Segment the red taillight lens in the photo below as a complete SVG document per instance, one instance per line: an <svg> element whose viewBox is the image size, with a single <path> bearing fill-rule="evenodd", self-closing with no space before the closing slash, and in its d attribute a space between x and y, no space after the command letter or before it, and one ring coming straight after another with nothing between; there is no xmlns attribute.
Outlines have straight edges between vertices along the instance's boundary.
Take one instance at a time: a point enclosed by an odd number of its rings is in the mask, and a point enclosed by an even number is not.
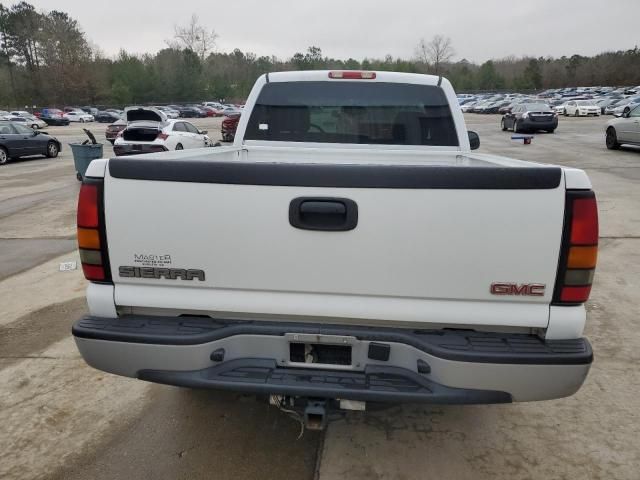
<svg viewBox="0 0 640 480"><path fill-rule="evenodd" d="M98 190L96 185L88 184L83 184L80 189L77 214L77 223L78 227L93 228L97 228L99 223L98 212Z"/></svg>
<svg viewBox="0 0 640 480"><path fill-rule="evenodd" d="M565 224L562 243L560 261L554 295L554 304L575 304L584 303L589 297L597 259L598 229L597 199L592 191L567 191L565 211Z"/></svg>
<svg viewBox="0 0 640 480"><path fill-rule="evenodd" d="M102 213L102 199L103 183L102 179L86 178L80 189L78 202L77 217L78 246L84 275L87 280L98 282L111 282L104 226L104 217Z"/></svg>
<svg viewBox="0 0 640 480"><path fill-rule="evenodd" d="M570 303L583 303L587 301L589 297L591 289L591 285L586 286L574 287L563 287L561 293L561 302Z"/></svg>
<svg viewBox="0 0 640 480"><path fill-rule="evenodd" d="M82 264L82 267L85 278L90 281L105 281L106 279L104 268L102 266L86 264Z"/></svg>
<svg viewBox="0 0 640 480"><path fill-rule="evenodd" d="M165 140L170 137L169 136L169 135L163 132L160 132L157 136L156 138L161 140Z"/></svg>
<svg viewBox="0 0 640 480"><path fill-rule="evenodd" d="M330 79L376 79L376 72L366 71L330 71L328 75Z"/></svg>
<svg viewBox="0 0 640 480"><path fill-rule="evenodd" d="M598 220L597 207L595 197L589 198L577 198L573 200L573 206L571 230L571 245L594 245L598 243Z"/></svg>

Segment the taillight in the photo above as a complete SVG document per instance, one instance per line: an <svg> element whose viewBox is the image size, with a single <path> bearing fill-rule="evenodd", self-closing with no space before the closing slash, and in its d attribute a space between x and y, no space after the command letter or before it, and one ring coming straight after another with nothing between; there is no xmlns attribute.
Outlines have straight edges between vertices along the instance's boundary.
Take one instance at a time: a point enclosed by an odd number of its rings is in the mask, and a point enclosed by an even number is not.
<svg viewBox="0 0 640 480"><path fill-rule="evenodd" d="M330 71L328 74L329 78L334 79L376 79L376 72L366 71Z"/></svg>
<svg viewBox="0 0 640 480"><path fill-rule="evenodd" d="M598 220L597 205L595 194L591 191L573 191L569 190L566 195L565 220L560 259L554 294L554 304L566 305L584 303L589 297L597 261L598 229Z"/></svg>
<svg viewBox="0 0 640 480"><path fill-rule="evenodd" d="M108 259L102 202L103 198L103 183L102 179L85 178L80 189L77 212L77 239L81 262L85 278L93 282L110 283L111 277Z"/></svg>
<svg viewBox="0 0 640 480"><path fill-rule="evenodd" d="M169 138L169 134L163 133L165 132L160 132L157 136L156 138L162 140L167 140L165 139Z"/></svg>

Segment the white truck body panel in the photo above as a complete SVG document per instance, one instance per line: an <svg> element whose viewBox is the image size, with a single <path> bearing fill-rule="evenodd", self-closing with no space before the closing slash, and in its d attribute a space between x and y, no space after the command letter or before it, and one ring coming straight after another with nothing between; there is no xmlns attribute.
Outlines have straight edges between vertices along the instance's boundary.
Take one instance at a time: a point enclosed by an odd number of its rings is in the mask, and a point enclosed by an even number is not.
<svg viewBox="0 0 640 480"><path fill-rule="evenodd" d="M447 324L451 323L546 327L559 252L563 217L564 185L548 190L475 190L328 188L208 184L127 180L106 176L106 224L109 237L122 239L109 247L112 272L122 265L133 265L134 254L170 255L173 267L203 269L207 280L183 285L167 279L117 278L115 293L117 305L193 309L220 314L229 313L251 316L262 313L325 318L346 318ZM303 196L349 197L359 205L358 228L348 232L315 232L291 227L286 212L292 199ZM489 293L492 282L547 284L544 296L497 297ZM247 156L252 162L273 160L274 152L249 150ZM319 152L307 157L302 149L296 149L298 159L318 162ZM433 162L444 163L447 157L438 154ZM227 157L235 152L223 152L208 157ZM279 161L287 161L287 155L279 151ZM132 229L132 225L149 227Z"/></svg>

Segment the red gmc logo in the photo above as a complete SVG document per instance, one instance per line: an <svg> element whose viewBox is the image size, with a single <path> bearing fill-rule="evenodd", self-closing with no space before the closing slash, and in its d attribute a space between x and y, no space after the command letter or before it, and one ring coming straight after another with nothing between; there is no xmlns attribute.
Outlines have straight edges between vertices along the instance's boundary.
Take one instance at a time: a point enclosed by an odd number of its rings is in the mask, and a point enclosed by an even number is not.
<svg viewBox="0 0 640 480"><path fill-rule="evenodd" d="M543 296L545 291L545 284L527 284L505 283L492 283L490 289L491 294L496 295L509 295L532 296Z"/></svg>

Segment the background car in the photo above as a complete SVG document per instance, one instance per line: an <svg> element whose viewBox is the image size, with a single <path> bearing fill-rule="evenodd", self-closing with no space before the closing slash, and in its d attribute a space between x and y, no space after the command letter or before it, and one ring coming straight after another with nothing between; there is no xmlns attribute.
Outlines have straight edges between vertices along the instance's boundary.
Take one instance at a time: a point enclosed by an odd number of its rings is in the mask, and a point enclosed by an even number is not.
<svg viewBox="0 0 640 480"><path fill-rule="evenodd" d="M222 110L217 109L213 107L208 106L204 106L203 105L202 110L206 111L207 117L217 117L222 116Z"/></svg>
<svg viewBox="0 0 640 480"><path fill-rule="evenodd" d="M61 149L61 144L58 139L40 131L35 131L29 127L20 123L8 121L0 121L0 165L5 164L12 158L16 158L37 155L42 155L53 158L57 156Z"/></svg>
<svg viewBox="0 0 640 480"><path fill-rule="evenodd" d="M634 107L640 103L640 97L628 97L622 101L617 104L612 110L612 114L615 116L620 116L624 114L629 113Z"/></svg>
<svg viewBox="0 0 640 480"><path fill-rule="evenodd" d="M623 144L629 144L640 145L640 105L635 105L629 112L623 113L621 117L610 120L607 124L605 128L606 135L605 136L606 145L608 149L618 149Z"/></svg>
<svg viewBox="0 0 640 480"><path fill-rule="evenodd" d="M105 137L107 141L114 145L115 140L120 132L127 126L127 122L120 118L113 123L107 126L105 133Z"/></svg>
<svg viewBox="0 0 640 480"><path fill-rule="evenodd" d="M238 124L241 116L241 112L235 112L227 114L222 122L221 128L221 132L222 140L226 142L232 142L234 139Z"/></svg>
<svg viewBox="0 0 640 480"><path fill-rule="evenodd" d="M201 112L199 109L189 106L179 106L178 109L181 118L198 118L201 116Z"/></svg>
<svg viewBox="0 0 640 480"><path fill-rule="evenodd" d="M41 110L40 120L41 118L47 125L58 126L64 126L69 125L70 121L64 117L64 113L62 110L53 108L45 108Z"/></svg>
<svg viewBox="0 0 640 480"><path fill-rule="evenodd" d="M514 106L511 112L503 116L501 122L501 127L503 131L510 129L515 133L522 132L534 132L540 130L544 130L553 134L558 125L558 116L547 104L539 103L534 104L522 104Z"/></svg>
<svg viewBox="0 0 640 480"><path fill-rule="evenodd" d="M99 111L95 116L94 118L96 122L103 123L112 123L117 121L121 119L121 116L114 112L104 111Z"/></svg>
<svg viewBox="0 0 640 480"><path fill-rule="evenodd" d="M241 110L234 106L225 106L221 112L223 116L225 116L239 115L243 112Z"/></svg>
<svg viewBox="0 0 640 480"><path fill-rule="evenodd" d="M566 103L564 107L564 116L589 116L591 115L598 116L601 114L601 110L599 106L595 104L595 102L591 100L571 100Z"/></svg>
<svg viewBox="0 0 640 480"><path fill-rule="evenodd" d="M24 111L12 111L9 116L17 117L25 119L25 123L33 129L47 128L47 123L41 119L35 116L28 112ZM13 118L8 118L9 120L13 120Z"/></svg>
<svg viewBox="0 0 640 480"><path fill-rule="evenodd" d="M195 109L198 113L198 117L203 118L209 116L205 110L199 105L188 105L189 108Z"/></svg>
<svg viewBox="0 0 640 480"><path fill-rule="evenodd" d="M88 106L84 106L80 108L84 112L94 116L98 114L99 110L97 108Z"/></svg>
<svg viewBox="0 0 640 480"><path fill-rule="evenodd" d="M169 107L163 106L156 106L158 107L153 107L165 113L166 116L170 119L176 119L180 117L180 113L179 111Z"/></svg>
<svg viewBox="0 0 640 480"><path fill-rule="evenodd" d="M114 151L117 156L185 149L208 147L213 145L207 134L207 131L201 131L190 123L181 119L168 119L163 112L152 107L130 107L125 110L125 117L127 121L126 127L118 134L114 143Z"/></svg>
<svg viewBox="0 0 640 480"><path fill-rule="evenodd" d="M207 106L213 108L217 110L221 110L223 109L223 105L221 103L217 102L203 102L202 106Z"/></svg>
<svg viewBox="0 0 640 480"><path fill-rule="evenodd" d="M21 124L27 126L32 129L36 130L47 127L47 123L35 117L27 118L20 116L16 116L10 115L5 118L4 116L5 120Z"/></svg>
<svg viewBox="0 0 640 480"><path fill-rule="evenodd" d="M91 115L84 112L72 111L68 111L63 116L71 122L82 122L80 123L90 122L94 121L94 117Z"/></svg>

